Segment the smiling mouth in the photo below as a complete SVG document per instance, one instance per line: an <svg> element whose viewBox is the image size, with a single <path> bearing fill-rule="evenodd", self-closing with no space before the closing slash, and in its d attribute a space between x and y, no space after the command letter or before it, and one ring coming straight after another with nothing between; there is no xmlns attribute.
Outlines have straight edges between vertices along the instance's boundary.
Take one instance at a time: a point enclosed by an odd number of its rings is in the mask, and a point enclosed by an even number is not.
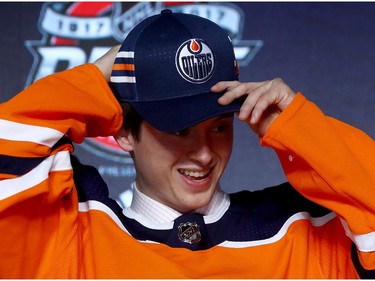
<svg viewBox="0 0 375 281"><path fill-rule="evenodd" d="M187 177L192 180L197 181L205 179L211 172L212 170L212 168L209 169L204 171L195 171L183 169L179 169L178 172L183 175Z"/></svg>

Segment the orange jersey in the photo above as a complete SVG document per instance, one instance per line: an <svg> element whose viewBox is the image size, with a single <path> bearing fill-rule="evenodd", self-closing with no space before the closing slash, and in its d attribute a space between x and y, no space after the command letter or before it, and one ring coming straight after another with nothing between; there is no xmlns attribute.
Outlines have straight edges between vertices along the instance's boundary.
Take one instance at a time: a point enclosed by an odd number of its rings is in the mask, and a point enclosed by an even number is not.
<svg viewBox="0 0 375 281"><path fill-rule="evenodd" d="M261 191L233 194L227 211L214 218L200 217L202 234L210 238L202 249L194 250L178 247L170 234L176 228L173 224L151 227L124 216L120 207L108 197L107 187L94 168L81 165L71 158L73 147L70 141L81 143L85 137L114 135L122 125L121 109L98 69L91 63L41 79L7 102L0 105L0 278L282 278L357 278L359 272L368 273L375 269L375 203L375 171L371 160L375 158L375 144L365 133L327 116L299 93L292 103L271 126L267 133L261 140L261 144L272 148L276 151L292 188L288 183Z"/></svg>

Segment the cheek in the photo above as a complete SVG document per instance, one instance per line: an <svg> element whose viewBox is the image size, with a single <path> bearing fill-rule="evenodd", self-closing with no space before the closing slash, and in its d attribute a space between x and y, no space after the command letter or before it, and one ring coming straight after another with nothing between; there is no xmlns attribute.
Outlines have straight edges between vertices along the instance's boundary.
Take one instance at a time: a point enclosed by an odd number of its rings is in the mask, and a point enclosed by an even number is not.
<svg viewBox="0 0 375 281"><path fill-rule="evenodd" d="M167 172L171 170L171 168L178 157L174 148L170 148L163 146L156 142L145 143L139 144L135 147L134 152L135 157L134 158L135 163L139 172L141 171L145 175L152 175L156 178L155 176L160 177Z"/></svg>
<svg viewBox="0 0 375 281"><path fill-rule="evenodd" d="M228 161L231 155L233 146L233 135L232 133L225 136L221 139L216 141L215 143L216 147L216 152L217 150L223 160L227 159L226 160Z"/></svg>
<svg viewBox="0 0 375 281"><path fill-rule="evenodd" d="M224 146L220 153L221 160L223 164L223 168L224 170L227 165L231 156L232 150L232 146L226 146L225 148Z"/></svg>

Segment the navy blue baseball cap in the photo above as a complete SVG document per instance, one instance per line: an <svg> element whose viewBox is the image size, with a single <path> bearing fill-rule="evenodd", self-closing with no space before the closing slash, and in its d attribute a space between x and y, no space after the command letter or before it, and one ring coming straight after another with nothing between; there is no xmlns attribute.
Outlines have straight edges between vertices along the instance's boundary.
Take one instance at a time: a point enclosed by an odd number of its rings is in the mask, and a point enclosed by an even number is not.
<svg viewBox="0 0 375 281"><path fill-rule="evenodd" d="M110 83L114 93L118 100L129 104L151 125L161 131L173 133L187 128L213 117L226 113L239 111L243 100L237 100L226 106L220 105L217 101L221 94L211 92L210 88L219 81L229 81L238 80L238 66L231 41L226 31L211 21L195 15L179 13L174 13L169 10L164 10L159 14L145 19L132 29L122 44L116 57L111 76Z"/></svg>

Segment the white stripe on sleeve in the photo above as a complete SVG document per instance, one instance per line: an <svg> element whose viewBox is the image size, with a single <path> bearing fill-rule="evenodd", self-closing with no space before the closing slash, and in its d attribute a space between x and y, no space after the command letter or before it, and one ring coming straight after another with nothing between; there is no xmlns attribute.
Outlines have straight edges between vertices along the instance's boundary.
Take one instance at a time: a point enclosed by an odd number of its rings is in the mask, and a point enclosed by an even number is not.
<svg viewBox="0 0 375 281"><path fill-rule="evenodd" d="M8 179L0 181L0 200L10 197L26 190L32 188L42 182L48 178L50 172L56 171L71 170L72 168L70 160L70 153L67 151L61 151L56 154L51 156L47 158L41 163L36 167L26 174L16 178Z"/></svg>
<svg viewBox="0 0 375 281"><path fill-rule="evenodd" d="M49 128L38 126L32 125L28 125L6 120L0 119L0 138L3 139L13 141L24 141L36 143L47 146L52 147L64 134L57 130Z"/></svg>

